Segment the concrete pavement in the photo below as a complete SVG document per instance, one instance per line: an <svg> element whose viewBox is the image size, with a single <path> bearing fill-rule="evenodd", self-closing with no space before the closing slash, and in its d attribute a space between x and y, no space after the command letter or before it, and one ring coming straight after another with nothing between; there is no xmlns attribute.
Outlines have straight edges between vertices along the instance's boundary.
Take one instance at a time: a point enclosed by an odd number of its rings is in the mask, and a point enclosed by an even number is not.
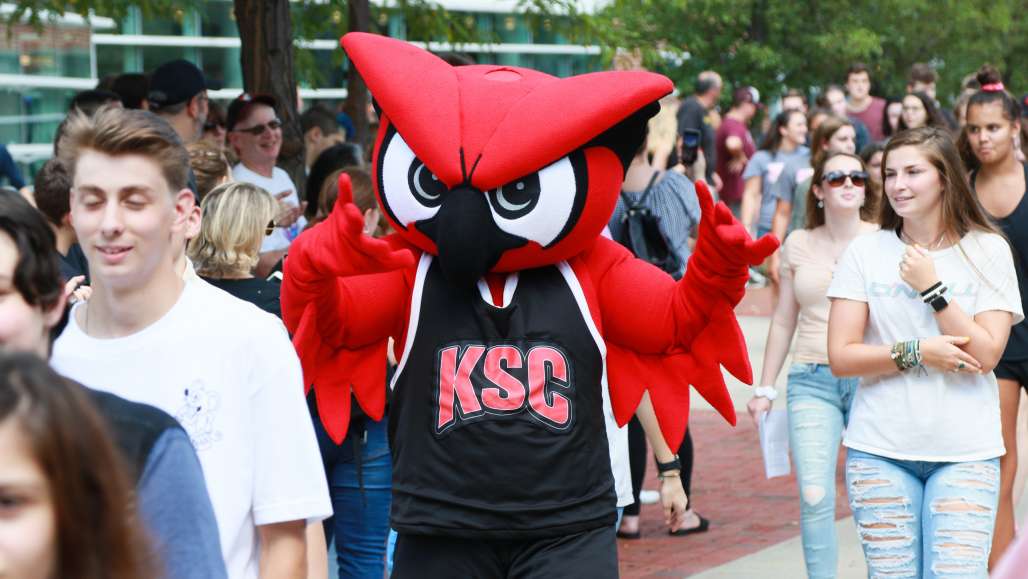
<svg viewBox="0 0 1028 579"><path fill-rule="evenodd" d="M799 502L794 475L769 480L764 477L757 435L746 412L746 404L751 397L751 389L726 373L726 381L738 415L738 427L730 428L700 396L693 396L691 424L696 451L694 478L690 501L699 513L711 520L710 532L682 537L669 537L663 527L661 513L657 505L643 505L641 524L643 539L639 541L618 540L622 577L629 579L676 577L696 577L704 579L788 579L806 577L799 527ZM836 527L839 544L839 579L856 579L868 576L854 523L847 506L840 458L837 481ZM739 309L739 321L746 339L755 378L759 382L765 345L770 322L770 294L765 290L750 291ZM1028 407L1023 398L1020 436L1021 464L1028 464ZM1018 520L1025 521L1028 516L1028 492L1017 505ZM644 488L657 489L658 483L651 465ZM787 361L777 383L784 403Z"/></svg>

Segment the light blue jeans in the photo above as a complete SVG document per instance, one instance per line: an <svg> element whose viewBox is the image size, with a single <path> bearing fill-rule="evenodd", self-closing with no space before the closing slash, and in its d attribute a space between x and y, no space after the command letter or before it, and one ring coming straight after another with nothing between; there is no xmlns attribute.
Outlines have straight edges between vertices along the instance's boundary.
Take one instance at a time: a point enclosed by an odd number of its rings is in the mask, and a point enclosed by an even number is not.
<svg viewBox="0 0 1028 579"><path fill-rule="evenodd" d="M811 579L835 578L837 569L838 549L835 525L836 467L843 428L848 420L849 410L858 382L857 378L836 378L825 364L798 363L791 366L788 376L787 403L789 423L790 446L796 469L801 501L801 533L807 573Z"/></svg>
<svg viewBox="0 0 1028 579"><path fill-rule="evenodd" d="M998 501L1000 474L998 458L980 461L951 463L896 460L849 449L847 455L846 479L850 501L866 559L870 577L950 578L988 578L987 568Z"/></svg>

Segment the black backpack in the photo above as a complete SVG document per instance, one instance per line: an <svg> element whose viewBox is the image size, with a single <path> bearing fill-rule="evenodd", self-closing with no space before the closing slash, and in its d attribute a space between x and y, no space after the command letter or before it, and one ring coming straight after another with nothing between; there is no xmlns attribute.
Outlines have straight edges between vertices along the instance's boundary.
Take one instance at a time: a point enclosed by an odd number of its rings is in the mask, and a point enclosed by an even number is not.
<svg viewBox="0 0 1028 579"><path fill-rule="evenodd" d="M634 204L622 190L621 197L625 206L625 212L621 219L623 227L620 239L616 240L630 250L636 257L652 264L677 278L681 275L682 264L677 255L671 250L671 246L660 228L661 218L644 204L660 174L658 170L652 176L647 186Z"/></svg>

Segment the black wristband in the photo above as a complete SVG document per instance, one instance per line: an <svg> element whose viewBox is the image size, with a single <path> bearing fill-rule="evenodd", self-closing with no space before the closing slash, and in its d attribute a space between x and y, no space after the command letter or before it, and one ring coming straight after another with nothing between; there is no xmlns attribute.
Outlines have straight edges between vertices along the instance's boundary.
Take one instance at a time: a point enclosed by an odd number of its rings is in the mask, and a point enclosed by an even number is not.
<svg viewBox="0 0 1028 579"><path fill-rule="evenodd" d="M672 461L666 463L656 462L657 466L658 473L667 472L673 470L681 470L681 463L679 459L678 455L674 455L674 457Z"/></svg>
<svg viewBox="0 0 1028 579"><path fill-rule="evenodd" d="M933 285L929 288L919 293L923 298L926 297L941 286L942 286L942 282L940 281Z"/></svg>

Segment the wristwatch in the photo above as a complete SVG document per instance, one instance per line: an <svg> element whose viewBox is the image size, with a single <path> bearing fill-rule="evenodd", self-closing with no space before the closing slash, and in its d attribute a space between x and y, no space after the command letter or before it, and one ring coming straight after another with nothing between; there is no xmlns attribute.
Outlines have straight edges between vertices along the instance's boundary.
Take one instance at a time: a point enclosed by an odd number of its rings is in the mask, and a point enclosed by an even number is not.
<svg viewBox="0 0 1028 579"><path fill-rule="evenodd" d="M940 312L946 308L949 303L943 294L940 293L927 303L931 306L935 312Z"/></svg>
<svg viewBox="0 0 1028 579"><path fill-rule="evenodd" d="M681 463L677 454L676 454L671 461L664 463L657 461L657 467L658 473L662 473L674 470L681 470Z"/></svg>
<svg viewBox="0 0 1028 579"><path fill-rule="evenodd" d="M764 397L770 401L774 401L778 397L778 392L774 386L762 386L754 388L753 393L754 397Z"/></svg>

